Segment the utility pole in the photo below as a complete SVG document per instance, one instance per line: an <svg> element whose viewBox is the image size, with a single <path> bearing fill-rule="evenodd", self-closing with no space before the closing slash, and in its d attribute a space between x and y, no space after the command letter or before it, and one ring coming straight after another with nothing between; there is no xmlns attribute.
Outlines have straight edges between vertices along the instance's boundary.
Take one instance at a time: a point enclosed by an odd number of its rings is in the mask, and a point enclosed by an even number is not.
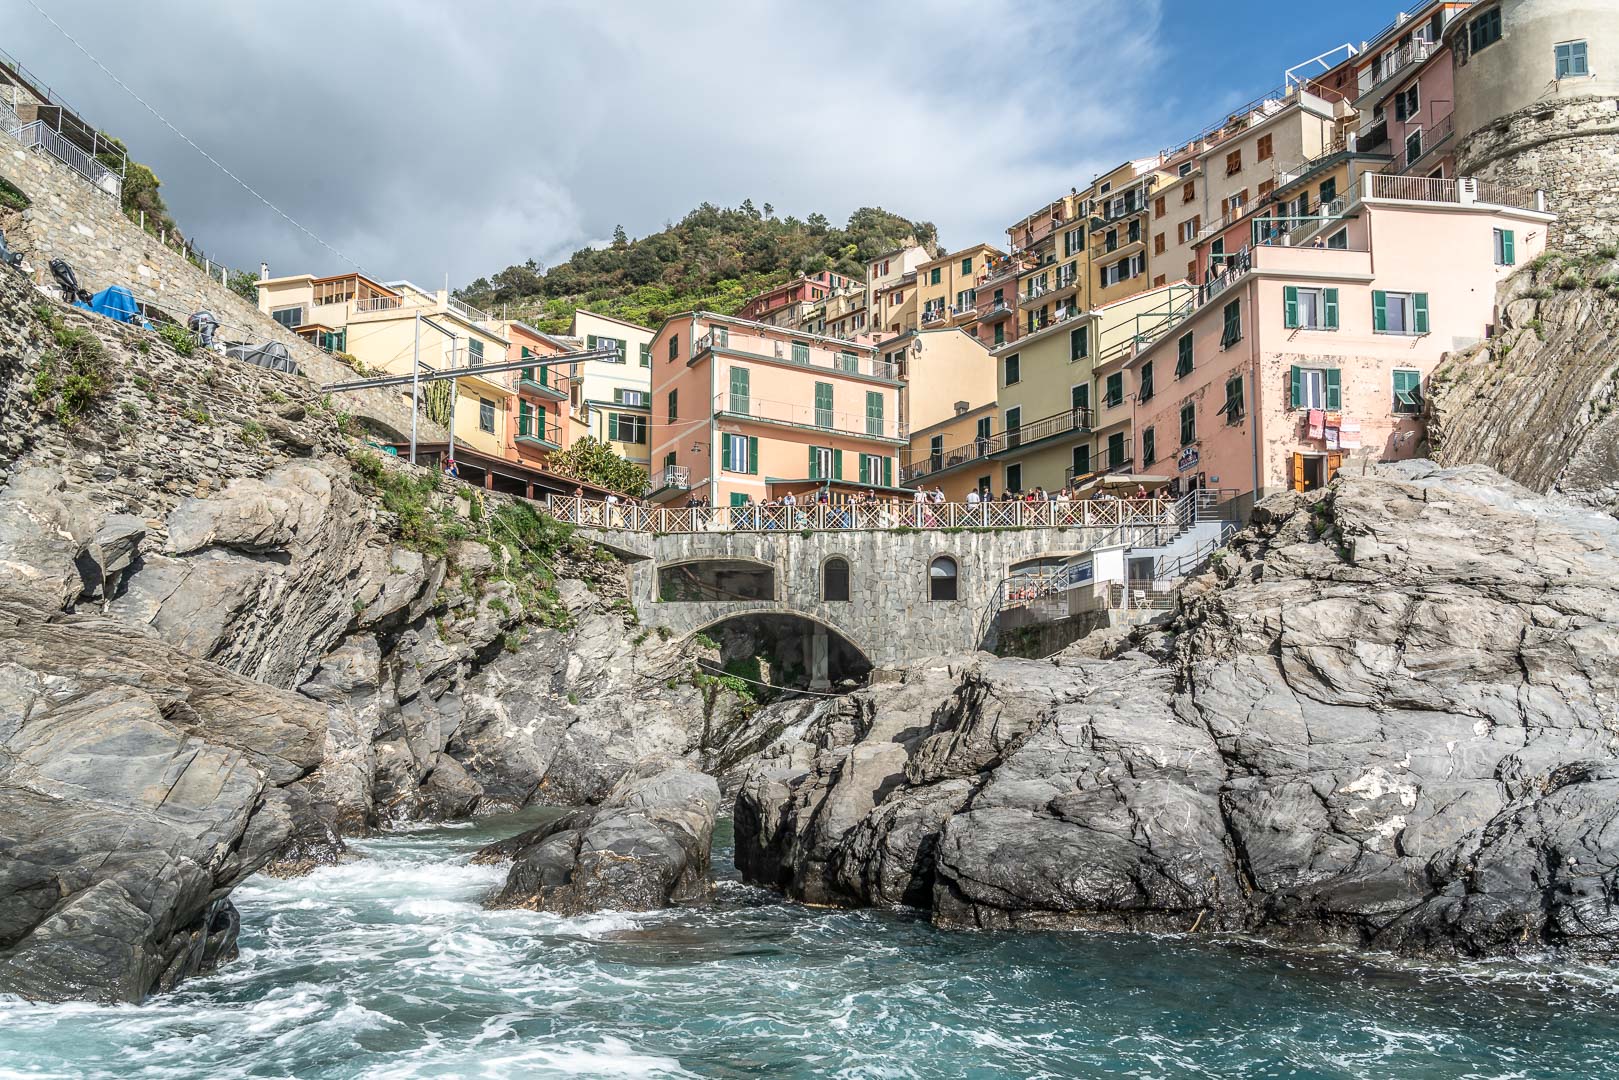
<svg viewBox="0 0 1619 1080"><path fill-rule="evenodd" d="M421 317L418 311L414 317L413 365L412 374L412 406L410 452L409 460L412 465L416 464L417 452L418 416L420 400L419 394L420 378L420 329Z"/></svg>

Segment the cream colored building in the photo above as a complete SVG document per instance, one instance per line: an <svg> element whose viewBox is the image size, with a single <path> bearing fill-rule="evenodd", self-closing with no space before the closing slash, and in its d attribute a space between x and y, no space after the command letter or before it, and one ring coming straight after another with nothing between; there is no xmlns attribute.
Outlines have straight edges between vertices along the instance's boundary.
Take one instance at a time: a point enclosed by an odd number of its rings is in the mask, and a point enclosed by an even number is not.
<svg viewBox="0 0 1619 1080"><path fill-rule="evenodd" d="M1263 204L1279 183L1288 182L1344 145L1343 131L1356 120L1352 103L1318 86L1313 91L1297 85L1281 96L1270 96L1244 106L1184 144L1161 155L1163 179L1154 189L1149 223L1152 281L1157 285L1195 278L1199 272L1196 245L1224 230ZM1318 213L1318 201L1293 204L1288 211L1299 216ZM1213 251L1215 261L1237 252Z"/></svg>
<svg viewBox="0 0 1619 1080"><path fill-rule="evenodd" d="M867 321L871 333L879 337L901 333L917 328L916 275L917 268L932 258L931 253L919 245L909 245L878 257L867 264Z"/></svg>
<svg viewBox="0 0 1619 1080"><path fill-rule="evenodd" d="M570 399L574 436L590 435L611 445L621 456L650 470L652 357L650 352L655 331L621 319L581 309L575 311L569 336L578 340L583 349L611 347L617 351L617 360L592 360L573 365L570 374Z"/></svg>
<svg viewBox="0 0 1619 1080"><path fill-rule="evenodd" d="M481 374L477 368L505 362L510 342L497 330L484 326L490 316L449 296L446 290L429 290L401 280L381 284L356 274L317 278L304 274L258 281L259 308L290 329L332 351L353 355L367 372L409 374L416 362L431 370L466 369L468 373L451 381L454 436L458 443L494 457L501 457L510 441L507 401L514 391L509 373Z"/></svg>

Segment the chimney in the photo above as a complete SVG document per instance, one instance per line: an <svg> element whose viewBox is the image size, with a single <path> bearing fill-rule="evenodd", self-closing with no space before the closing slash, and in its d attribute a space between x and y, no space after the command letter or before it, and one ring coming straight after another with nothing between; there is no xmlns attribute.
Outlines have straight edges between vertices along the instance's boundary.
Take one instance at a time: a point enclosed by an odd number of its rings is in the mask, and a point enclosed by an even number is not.
<svg viewBox="0 0 1619 1080"><path fill-rule="evenodd" d="M965 401L957 401L954 405L955 415L960 416L969 411L969 402Z"/></svg>
<svg viewBox="0 0 1619 1080"><path fill-rule="evenodd" d="M260 280L269 280L270 276L268 264L269 263L261 261L260 270Z"/></svg>

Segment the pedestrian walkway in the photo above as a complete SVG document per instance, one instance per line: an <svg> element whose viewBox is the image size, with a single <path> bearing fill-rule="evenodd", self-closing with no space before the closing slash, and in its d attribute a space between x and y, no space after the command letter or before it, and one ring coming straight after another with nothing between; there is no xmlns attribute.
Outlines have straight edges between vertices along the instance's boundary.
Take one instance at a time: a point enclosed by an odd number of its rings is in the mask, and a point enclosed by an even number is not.
<svg viewBox="0 0 1619 1080"><path fill-rule="evenodd" d="M553 495L546 501L549 512L558 519L582 526L659 534L690 533L892 530L1043 529L1143 527L1183 528L1196 518L1197 497L1127 499L1109 498L1078 501L953 503L851 502L794 506L769 505L675 508L654 507Z"/></svg>

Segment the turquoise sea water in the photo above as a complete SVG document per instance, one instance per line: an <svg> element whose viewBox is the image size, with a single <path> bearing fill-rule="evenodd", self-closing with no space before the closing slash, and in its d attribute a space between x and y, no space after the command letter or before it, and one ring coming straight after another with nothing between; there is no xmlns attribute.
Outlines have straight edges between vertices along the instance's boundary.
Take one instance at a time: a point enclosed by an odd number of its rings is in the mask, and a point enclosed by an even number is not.
<svg viewBox="0 0 1619 1080"><path fill-rule="evenodd" d="M1338 954L1291 955L1245 945L1104 935L943 933L904 913L807 910L738 883L730 869L729 826L717 836L718 900L704 909L570 919L481 909L480 901L504 877L504 868L467 866L469 852L534 820L531 816L394 834L354 845L369 857L292 881L254 879L236 893L243 923L241 959L222 972L141 1006L38 1006L0 1000L0 1077L881 1077L1593 1077L1619 1074L1619 978L1605 970L1498 965L1440 969L1375 965Z"/></svg>

